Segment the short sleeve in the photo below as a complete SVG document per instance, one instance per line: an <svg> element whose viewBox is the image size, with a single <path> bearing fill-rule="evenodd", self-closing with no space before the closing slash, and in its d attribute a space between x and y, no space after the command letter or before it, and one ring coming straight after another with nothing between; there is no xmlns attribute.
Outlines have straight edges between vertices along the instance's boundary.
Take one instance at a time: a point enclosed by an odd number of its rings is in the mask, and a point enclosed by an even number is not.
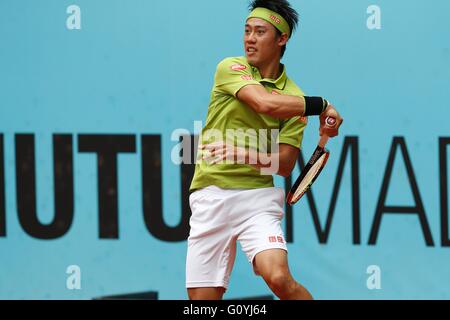
<svg viewBox="0 0 450 320"><path fill-rule="evenodd" d="M300 149L302 144L304 130L307 124L307 117L294 117L289 119L282 121L280 130L277 141L279 144L283 143L288 144L297 148Z"/></svg>
<svg viewBox="0 0 450 320"><path fill-rule="evenodd" d="M237 58L226 58L219 63L216 70L215 77L215 90L225 94L231 95L236 97L237 92L243 87L247 85L261 85L258 81L253 78L250 65Z"/></svg>

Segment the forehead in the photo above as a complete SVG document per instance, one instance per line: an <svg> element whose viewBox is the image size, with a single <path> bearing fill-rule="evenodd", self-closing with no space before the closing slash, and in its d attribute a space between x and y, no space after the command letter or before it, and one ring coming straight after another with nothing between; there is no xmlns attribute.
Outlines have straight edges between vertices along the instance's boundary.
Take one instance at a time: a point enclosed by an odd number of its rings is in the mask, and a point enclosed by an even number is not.
<svg viewBox="0 0 450 320"><path fill-rule="evenodd" d="M251 18L246 21L246 26L249 26L254 28L257 27L264 27L270 29L270 27L273 27L273 25L266 21L262 19L258 18Z"/></svg>

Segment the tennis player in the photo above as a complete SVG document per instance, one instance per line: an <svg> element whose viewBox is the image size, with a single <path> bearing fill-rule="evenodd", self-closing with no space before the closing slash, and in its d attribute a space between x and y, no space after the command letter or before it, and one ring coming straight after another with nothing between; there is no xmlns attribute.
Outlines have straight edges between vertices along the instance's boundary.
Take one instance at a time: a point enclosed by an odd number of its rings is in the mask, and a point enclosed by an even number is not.
<svg viewBox="0 0 450 320"><path fill-rule="evenodd" d="M286 0L254 0L250 5L250 13L245 22L244 44L245 56L224 58L217 66L206 122L202 130L199 152L200 160L196 164L195 173L191 184L190 207L192 212L186 262L186 285L189 299L221 299L228 286L235 258L237 242L239 242L256 274L261 276L275 295L281 299L312 299L311 294L293 278L288 266L287 249L281 225L284 212L284 189L274 187L272 174L262 173L263 168L272 168L273 173L286 177L290 175L298 157L308 116L320 116L320 135L336 136L343 119L332 105L322 98L305 96L301 89L287 76L286 67L279 62L298 22L298 14ZM244 147L230 142L226 135L234 130L257 136L268 130L279 130L275 141L270 134L265 148L246 141ZM336 119L336 127L330 128L325 126L325 119L328 115ZM222 139L212 139L218 132L222 134ZM207 133L212 130L216 133L212 136ZM277 152L271 148L275 143ZM270 161L260 161L269 157Z"/></svg>

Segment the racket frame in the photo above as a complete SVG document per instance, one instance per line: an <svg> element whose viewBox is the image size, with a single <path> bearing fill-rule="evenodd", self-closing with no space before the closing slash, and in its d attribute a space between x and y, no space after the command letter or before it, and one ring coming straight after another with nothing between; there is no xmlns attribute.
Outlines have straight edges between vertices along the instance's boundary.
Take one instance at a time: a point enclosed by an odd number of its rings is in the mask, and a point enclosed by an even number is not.
<svg viewBox="0 0 450 320"><path fill-rule="evenodd" d="M326 134L322 134L319 141L318 145L297 179L293 186L291 188L286 198L286 202L290 205L294 204L309 190L311 186L320 174L326 163L328 159L330 153L325 147L325 146L329 139L329 136ZM293 198L295 194L298 187L309 171L323 155L325 158L319 168L315 176L305 188L298 198L294 199ZM330 127L330 128L336 125L336 119L332 117L326 117L325 122L326 126Z"/></svg>
<svg viewBox="0 0 450 320"><path fill-rule="evenodd" d="M290 205L294 204L309 190L311 186L320 174L326 163L329 157L330 152L325 147L321 147L319 143L308 162L305 166L288 193L286 198L286 202ZM297 199L293 199L294 196L298 187L308 172L314 165L322 156L326 156L319 168L316 175L314 177Z"/></svg>

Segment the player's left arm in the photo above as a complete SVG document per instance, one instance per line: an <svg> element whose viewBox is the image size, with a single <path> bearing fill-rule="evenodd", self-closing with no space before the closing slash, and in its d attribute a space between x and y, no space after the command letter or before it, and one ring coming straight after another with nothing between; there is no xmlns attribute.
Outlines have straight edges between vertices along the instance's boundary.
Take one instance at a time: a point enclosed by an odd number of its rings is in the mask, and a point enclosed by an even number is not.
<svg viewBox="0 0 450 320"><path fill-rule="evenodd" d="M280 143L279 145L278 143L279 149L279 169L277 173L279 175L280 175L284 177L288 177L291 173L293 169L294 168L299 155L299 149L293 146L288 144Z"/></svg>
<svg viewBox="0 0 450 320"><path fill-rule="evenodd" d="M224 163L227 159L231 160L235 163L248 164L258 169L266 168L265 169L266 174L276 174L285 177L289 176L295 166L299 153L299 149L291 145L283 143L278 144L278 152L274 153L262 153L255 150L238 147L221 141L205 145L199 146L202 151L208 151L202 159L207 161L210 165ZM274 165L273 161L278 161L278 165ZM267 171L268 170L273 170L273 172Z"/></svg>
<svg viewBox="0 0 450 320"><path fill-rule="evenodd" d="M278 146L278 152L270 154L258 154L258 160L253 166L259 169L263 168L268 169L272 168L276 170L271 174L276 174L284 177L288 177L291 173L294 167L298 157L299 153L299 149L295 147L288 144L280 143ZM272 162L266 163L262 163L259 160L263 157L268 158ZM272 161L278 161L278 166L273 165Z"/></svg>

